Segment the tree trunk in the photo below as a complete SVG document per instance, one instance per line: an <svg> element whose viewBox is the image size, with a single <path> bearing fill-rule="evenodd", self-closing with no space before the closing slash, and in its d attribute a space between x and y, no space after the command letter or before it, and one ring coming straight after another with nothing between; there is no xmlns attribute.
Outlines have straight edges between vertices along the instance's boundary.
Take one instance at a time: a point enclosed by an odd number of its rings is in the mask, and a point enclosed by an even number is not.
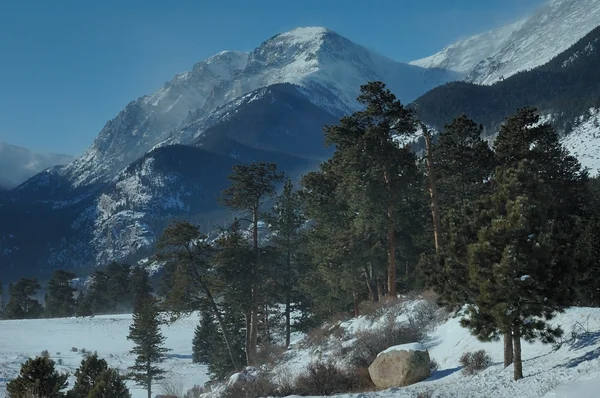
<svg viewBox="0 0 600 398"><path fill-rule="evenodd" d="M371 263L365 267L365 277L368 289L372 302L375 303L379 302L379 287L377 281L373 275L373 269Z"/></svg>
<svg viewBox="0 0 600 398"><path fill-rule="evenodd" d="M521 349L521 338L519 326L515 326L513 331L514 363L514 380L519 380L523 378L522 364Z"/></svg>
<svg viewBox="0 0 600 398"><path fill-rule="evenodd" d="M284 283L286 295L285 312L285 322L286 348L289 347L291 339L291 272L291 260L292 256L291 249L291 242L288 236L287 241L286 271L286 280Z"/></svg>
<svg viewBox="0 0 600 398"><path fill-rule="evenodd" d="M251 350L248 348L250 347L251 335L252 324L251 319L252 319L251 312L246 312L244 313L245 323L245 343L246 359L246 363L249 365L250 361L249 355L251 355Z"/></svg>
<svg viewBox="0 0 600 398"><path fill-rule="evenodd" d="M356 292L353 292L354 311L354 317L357 318L360 316L360 303L358 295Z"/></svg>
<svg viewBox="0 0 600 398"><path fill-rule="evenodd" d="M287 323L285 324L286 344L286 348L289 347L291 339L291 293L288 288L288 290L286 293L285 321Z"/></svg>
<svg viewBox="0 0 600 398"><path fill-rule="evenodd" d="M236 371L240 371L241 368L236 358L230 338L220 312L218 308L210 290L207 286L203 284L204 289L207 297L210 303L211 307L219 325L225 343L233 366Z"/></svg>
<svg viewBox="0 0 600 398"><path fill-rule="evenodd" d="M256 309L251 312L251 329L249 345L247 349L248 366L257 366L257 348L258 326L258 315Z"/></svg>
<svg viewBox="0 0 600 398"><path fill-rule="evenodd" d="M148 398L151 398L152 392L152 385L151 368L151 364L149 360L148 359L147 366L147 393Z"/></svg>
<svg viewBox="0 0 600 398"><path fill-rule="evenodd" d="M421 123L426 145L426 152L427 154L426 159L429 188L431 203L431 209L433 221L434 237L434 241L436 252L437 254L439 252L441 245L441 220L437 192L437 187L434 169L432 146L432 139L431 134L425 125Z"/></svg>
<svg viewBox="0 0 600 398"><path fill-rule="evenodd" d="M396 298L397 294L396 289L396 269L395 248L396 244L395 239L395 233L393 223L391 219L388 223L388 283L387 292L389 297Z"/></svg>
<svg viewBox="0 0 600 398"><path fill-rule="evenodd" d="M505 333L504 334L503 338L504 342L504 366L505 368L509 366L513 363L513 341L512 332L510 331Z"/></svg>

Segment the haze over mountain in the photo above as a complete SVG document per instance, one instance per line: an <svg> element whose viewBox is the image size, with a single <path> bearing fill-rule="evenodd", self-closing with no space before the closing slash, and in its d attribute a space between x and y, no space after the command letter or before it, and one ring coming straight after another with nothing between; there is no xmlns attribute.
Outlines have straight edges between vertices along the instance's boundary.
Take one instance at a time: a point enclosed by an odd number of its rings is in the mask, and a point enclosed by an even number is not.
<svg viewBox="0 0 600 398"><path fill-rule="evenodd" d="M58 165L64 165L70 162L74 159L72 156L59 154L45 153L37 153L28 149L0 142L0 190L6 190L14 188L28 179L40 172L50 167Z"/></svg>

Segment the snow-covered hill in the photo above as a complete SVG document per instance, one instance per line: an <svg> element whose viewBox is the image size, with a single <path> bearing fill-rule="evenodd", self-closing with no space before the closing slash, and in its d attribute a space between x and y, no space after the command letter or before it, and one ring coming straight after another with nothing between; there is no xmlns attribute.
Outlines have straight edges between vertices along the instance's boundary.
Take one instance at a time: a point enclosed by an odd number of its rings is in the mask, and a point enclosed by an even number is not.
<svg viewBox="0 0 600 398"><path fill-rule="evenodd" d="M76 186L110 179L122 168L171 136L173 132L192 111L197 119L206 118L219 107L259 88L281 83L292 83L302 87L306 95L312 102L333 114L340 115L357 108L356 99L361 85L373 80L383 80L405 102L410 101L433 87L459 77L457 73L441 70L429 70L395 61L375 53L346 39L334 32L321 27L304 27L276 35L267 40L250 53L225 51L196 64L191 71L178 75L159 90L130 103L115 119L109 121L83 156L65 168L64 172L68 179Z"/></svg>
<svg viewBox="0 0 600 398"><path fill-rule="evenodd" d="M0 189L12 189L38 173L50 167L57 165L63 165L72 161L73 157L66 155L47 153L37 153L22 147L14 146L6 143L0 142Z"/></svg>
<svg viewBox="0 0 600 398"><path fill-rule="evenodd" d="M531 16L521 21L496 30L481 34L458 42L429 57L411 62L413 64L426 67L445 67L468 74L465 80L479 84L491 84L525 70L529 70L546 63L556 56L570 47L600 24L600 0L549 0Z"/></svg>
<svg viewBox="0 0 600 398"><path fill-rule="evenodd" d="M504 398L568 398L596 398L600 382L600 308L572 308L556 317L553 322L564 328L567 341L557 349L549 345L523 343L523 368L525 378L517 382L512 380L513 373L512 366L504 369L502 364L503 342L481 343L459 325L459 318L450 318L434 328L424 342L431 356L439 365L429 379L409 387L357 394L338 395L342 398L375 398L418 397L418 393L429 392L431 397L456 398ZM133 345L126 338L131 320L130 314L89 318L76 318L18 321L0 321L0 397L4 397L5 383L17 376L22 362L47 350L55 361L61 361L58 370L74 372L84 355L79 350L95 351L112 366L124 369L133 363L133 356L128 352ZM408 302L395 310L382 312L382 318L362 317L341 323L342 341L339 333L331 337L329 351L302 344L303 335L299 334L285 355L286 360L275 367L274 372L286 372L288 377L300 373L303 367L312 360L330 358L342 344L348 346L359 331L371 330L384 323L393 312L397 322L405 322L418 307L418 302ZM169 360L160 366L168 369L170 377L185 389L207 382L206 366L191 364L191 342L198 317L194 315L163 328L167 347L172 349ZM492 356L493 366L474 376L462 375L459 359L464 352L485 349ZM130 384L133 398L145 397L144 391ZM343 363L343 358L335 357L338 364ZM71 351L72 347L78 348L79 352ZM158 394L161 388L157 385L155 390ZM571 340L571 331L577 337Z"/></svg>
<svg viewBox="0 0 600 398"><path fill-rule="evenodd" d="M588 168L591 176L597 176L600 172L600 109L591 108L588 115L583 115L576 120L575 125L571 133L562 140L565 146L580 162L584 167Z"/></svg>
<svg viewBox="0 0 600 398"><path fill-rule="evenodd" d="M431 56L410 62L411 64L427 68L440 68L447 69L462 73L466 76L479 62L492 56L505 46L514 32L518 30L525 24L526 20L522 20L503 27L463 39L446 47L441 51Z"/></svg>

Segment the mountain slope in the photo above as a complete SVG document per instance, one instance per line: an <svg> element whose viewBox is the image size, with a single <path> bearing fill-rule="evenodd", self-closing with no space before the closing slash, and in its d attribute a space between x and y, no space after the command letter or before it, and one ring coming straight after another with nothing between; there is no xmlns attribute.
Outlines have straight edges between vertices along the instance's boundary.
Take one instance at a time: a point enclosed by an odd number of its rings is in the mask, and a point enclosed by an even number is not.
<svg viewBox="0 0 600 398"><path fill-rule="evenodd" d="M490 85L509 77L521 71L529 70L546 63L570 47L600 24L600 2L596 0L550 0L529 17L511 25L462 40L429 57L410 62L412 64L425 67L449 68L466 74L466 80L473 83Z"/></svg>
<svg viewBox="0 0 600 398"><path fill-rule="evenodd" d="M47 153L36 153L25 148L11 145L6 143L0 142L0 190L5 190L12 189L41 171L56 165L63 165L72 161L73 157L67 155Z"/></svg>
<svg viewBox="0 0 600 398"><path fill-rule="evenodd" d="M565 134L573 129L573 120L589 112L590 108L600 108L600 28L599 26L566 51L560 54L548 63L527 72L521 72L503 81L491 86L484 86L463 82L450 83L434 89L417 99L412 106L418 109L419 116L427 123L439 128L463 112L478 122L483 124L488 135L495 133L502 122L518 108L526 106L535 106L544 114L552 115L553 124Z"/></svg>
<svg viewBox="0 0 600 398"><path fill-rule="evenodd" d="M508 43L513 33L518 30L525 24L526 20L522 20L506 26L461 40L446 47L441 51L431 56L410 62L410 64L426 68L439 68L451 70L462 73L466 75L483 60L494 55Z"/></svg>
<svg viewBox="0 0 600 398"><path fill-rule="evenodd" d="M356 98L360 85L373 80L384 80L403 101L409 101L439 84L459 78L459 74L441 70L429 70L391 60L352 42L329 30L322 28L300 28L274 36L249 53L237 52L223 52L195 65L191 71L179 75L155 93L131 102L116 118L108 122L86 153L64 169L63 173L74 186L108 181L121 169L157 145L169 139L192 111L197 119L206 118L219 107L257 89L280 83L291 83L301 87L310 101L334 115L341 115L357 108ZM187 143L184 139L177 143Z"/></svg>

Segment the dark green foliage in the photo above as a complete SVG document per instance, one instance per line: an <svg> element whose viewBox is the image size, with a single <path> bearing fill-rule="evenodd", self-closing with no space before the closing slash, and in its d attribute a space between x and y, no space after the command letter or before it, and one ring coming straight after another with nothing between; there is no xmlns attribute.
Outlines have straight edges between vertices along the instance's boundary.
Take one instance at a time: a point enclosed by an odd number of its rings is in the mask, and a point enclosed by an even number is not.
<svg viewBox="0 0 600 398"><path fill-rule="evenodd" d="M53 276L48 283L47 293L45 303L45 308L46 316L52 318L73 316L76 311L76 303L74 295L76 290L72 285L72 280L76 278L76 275L70 272L59 270L53 274Z"/></svg>
<svg viewBox="0 0 600 398"><path fill-rule="evenodd" d="M554 124L557 129L569 131L572 121L592 108L600 106L600 51L597 51L600 27L594 30L570 48L545 65L527 71L521 72L491 86L479 85L462 82L453 82L433 89L416 100L419 116L424 121L441 129L444 124L461 114L466 114L484 125L487 135L494 133L507 117L513 114L516 109L528 106L534 106L544 111L548 111L558 114ZM589 51L583 50L591 43L597 50Z"/></svg>
<svg viewBox="0 0 600 398"><path fill-rule="evenodd" d="M33 298L41 287L35 278L30 279L26 278L22 278L14 284L9 284L9 293L10 297L5 309L5 319L32 319L42 317L44 309L37 299Z"/></svg>
<svg viewBox="0 0 600 398"><path fill-rule="evenodd" d="M145 268L141 267L133 267L131 271L129 289L129 294L131 298L134 305L141 299L149 296L153 293L153 289L149 273Z"/></svg>
<svg viewBox="0 0 600 398"><path fill-rule="evenodd" d="M444 211L466 200L472 203L489 189L485 181L491 177L495 167L494 154L487 142L482 139L483 128L465 115L461 115L445 126L434 146L434 163L440 207Z"/></svg>
<svg viewBox="0 0 600 398"><path fill-rule="evenodd" d="M132 307L133 299L131 288L131 267L126 264L122 264L115 262L111 262L105 267L104 271L108 276L108 293L112 300L109 309L112 312L120 313L123 312L130 311Z"/></svg>
<svg viewBox="0 0 600 398"><path fill-rule="evenodd" d="M76 299L76 316L79 317L85 316L89 316L93 315L92 306L91 302L84 290L80 290Z"/></svg>
<svg viewBox="0 0 600 398"><path fill-rule="evenodd" d="M60 398L66 395L62 392L67 386L68 374L61 374L55 370L55 364L50 358L38 357L34 359L30 359L22 365L19 376L7 384L7 392L9 398Z"/></svg>
<svg viewBox="0 0 600 398"><path fill-rule="evenodd" d="M95 381L95 386L91 390L87 396L87 398L131 398L131 395L123 379L115 369L109 368L98 376L98 377Z"/></svg>
<svg viewBox="0 0 600 398"><path fill-rule="evenodd" d="M135 345L131 352L136 356L135 365L129 368L131 372L130 377L139 385L147 389L148 393L148 397L151 397L152 381L163 380L165 371L156 365L166 360L166 353L171 350L163 347L165 339L160 330L160 327L163 323L161 319L156 300L150 296L144 300L139 302L133 314L133 323L129 329L128 340L132 340Z"/></svg>
<svg viewBox="0 0 600 398"><path fill-rule="evenodd" d="M211 263L209 262L214 251L206 241L206 235L202 234L198 227L186 222L173 222L164 232L160 238L157 245L161 251L157 257L166 261L165 270L161 283L161 289L166 295L165 305L175 318L181 314L196 310L208 308L217 319L224 342L228 348L229 358L234 369L241 370L240 363L237 359L237 355L220 309L215 300L214 295L222 286L220 279L215 273Z"/></svg>
<svg viewBox="0 0 600 398"><path fill-rule="evenodd" d="M88 394L95 386L96 381L99 376L108 369L108 363L103 359L98 358L97 354L93 354L82 360L79 368L76 370L74 375L76 379L74 386L67 394L67 398L87 398Z"/></svg>
<svg viewBox="0 0 600 398"><path fill-rule="evenodd" d="M93 354L82 360L80 366L75 373L76 380L73 388L65 394L67 398L90 398L94 397L99 398L129 398L131 396L123 378L113 369L109 368L105 360L98 358L97 354Z"/></svg>
<svg viewBox="0 0 600 398"><path fill-rule="evenodd" d="M236 370L233 366L229 356L227 347L223 340L221 331L214 315L209 311L203 309L200 323L195 330L192 346L192 359L194 363L202 363L208 365L208 369L212 379L221 379ZM226 326L232 339L232 343L236 358L238 363L245 363L244 340L245 333L242 318L229 311L224 314L223 318Z"/></svg>

